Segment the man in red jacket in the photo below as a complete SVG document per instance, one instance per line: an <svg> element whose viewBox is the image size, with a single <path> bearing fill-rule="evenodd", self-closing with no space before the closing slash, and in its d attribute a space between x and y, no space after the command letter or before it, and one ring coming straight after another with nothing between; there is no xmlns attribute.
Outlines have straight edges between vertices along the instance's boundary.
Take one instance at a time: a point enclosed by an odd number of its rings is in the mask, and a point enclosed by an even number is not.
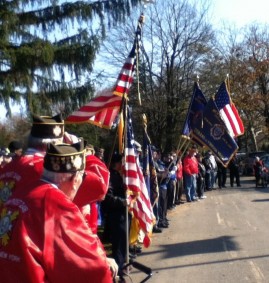
<svg viewBox="0 0 269 283"><path fill-rule="evenodd" d="M73 202L79 188L83 180L85 165L85 158L84 141L71 145L61 144L55 145L49 144L44 160L44 171L41 179L29 184L22 189L16 189L7 201L1 205L0 220L0 259L1 281L8 283L20 282L25 283L57 283L61 282L70 283L78 282L83 283L96 282L100 283L112 282L112 272L115 277L117 270L117 266L113 260L108 260L97 236L92 233L79 209Z"/></svg>
<svg viewBox="0 0 269 283"><path fill-rule="evenodd" d="M28 139L28 146L26 152L22 156L18 156L15 158L0 171L0 205L8 200L16 189L21 189L26 190L28 184L40 179L43 171L43 161L47 146L48 143L58 144L59 143L63 143L71 144L79 141L79 138L73 135L67 133L64 129L64 121L61 115L59 114L53 116L43 116L33 115L32 127ZM87 175L74 202L84 213L89 225L93 232L97 234L97 211L91 208L91 215L84 209L90 206L94 207L95 203L93 202L103 199L107 191L109 180L109 172L105 165L97 157L91 156L86 156L86 165Z"/></svg>
<svg viewBox="0 0 269 283"><path fill-rule="evenodd" d="M199 171L198 168L198 162L195 156L197 152L197 146L193 145L189 150L188 154L186 156L183 161L184 187L187 201L190 202L198 200L196 196L196 178Z"/></svg>

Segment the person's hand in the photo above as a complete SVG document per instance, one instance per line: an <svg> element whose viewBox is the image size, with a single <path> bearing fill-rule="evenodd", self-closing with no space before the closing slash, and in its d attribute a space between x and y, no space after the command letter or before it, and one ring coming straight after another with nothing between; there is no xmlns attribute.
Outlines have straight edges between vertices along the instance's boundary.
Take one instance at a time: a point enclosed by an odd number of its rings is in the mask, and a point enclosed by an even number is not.
<svg viewBox="0 0 269 283"><path fill-rule="evenodd" d="M117 276L118 272L118 266L116 262L113 258L107 258L107 261L109 265L110 269L112 273L112 277L115 278Z"/></svg>

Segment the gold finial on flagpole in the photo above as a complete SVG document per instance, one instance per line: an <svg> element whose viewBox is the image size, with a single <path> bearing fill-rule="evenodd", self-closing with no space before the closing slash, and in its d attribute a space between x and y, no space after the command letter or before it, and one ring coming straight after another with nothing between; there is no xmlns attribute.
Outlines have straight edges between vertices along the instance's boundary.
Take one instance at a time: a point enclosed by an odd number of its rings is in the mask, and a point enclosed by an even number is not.
<svg viewBox="0 0 269 283"><path fill-rule="evenodd" d="M230 93L230 86L229 73L226 75L226 84L229 95Z"/></svg>

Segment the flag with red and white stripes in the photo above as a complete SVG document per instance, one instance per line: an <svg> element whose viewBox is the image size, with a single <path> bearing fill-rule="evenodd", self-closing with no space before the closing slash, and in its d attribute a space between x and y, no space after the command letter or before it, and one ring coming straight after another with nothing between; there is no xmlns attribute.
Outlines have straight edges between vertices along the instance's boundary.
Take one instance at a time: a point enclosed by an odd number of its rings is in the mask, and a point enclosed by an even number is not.
<svg viewBox="0 0 269 283"><path fill-rule="evenodd" d="M133 81L133 77L135 70L137 57L141 43L141 31L144 18L143 13L139 19L135 35L135 39L131 51L124 64L118 77L114 90L106 92L94 98L88 103L80 108L79 110L75 111L69 116L67 118L64 122L71 123L89 123L93 124L102 128L106 128L110 129L118 115L121 108L122 103L122 99L126 98Z"/></svg>
<svg viewBox="0 0 269 283"><path fill-rule="evenodd" d="M103 128L108 128L110 129L119 112L121 105L122 101L122 97L115 95L110 91L107 91L96 97L88 103L83 106L78 110L73 112L70 116L68 116L65 122L70 123L90 123Z"/></svg>
<svg viewBox="0 0 269 283"><path fill-rule="evenodd" d="M129 196L129 200L131 204L130 211L133 212L133 216L137 219L139 224L139 228L143 231L145 235L143 243L145 247L149 246L150 242L150 237L155 219L152 208L149 195L140 164L139 160L134 143L134 139L132 123L131 116L128 110L126 124L127 138L124 152L125 160L123 167L124 182L126 186L127 190L127 195Z"/></svg>
<svg viewBox="0 0 269 283"><path fill-rule="evenodd" d="M244 126L240 116L234 104L231 100L227 87L225 80L220 86L215 96L215 102L222 118L224 120L226 127L227 127L229 132L232 137L236 137L244 134Z"/></svg>

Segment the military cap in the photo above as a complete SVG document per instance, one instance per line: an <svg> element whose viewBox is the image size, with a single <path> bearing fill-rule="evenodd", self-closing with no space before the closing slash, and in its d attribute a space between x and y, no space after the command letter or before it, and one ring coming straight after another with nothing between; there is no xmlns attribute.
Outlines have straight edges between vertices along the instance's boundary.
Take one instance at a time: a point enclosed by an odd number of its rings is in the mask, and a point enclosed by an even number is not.
<svg viewBox="0 0 269 283"><path fill-rule="evenodd" d="M33 115L33 122L31 130L31 134L33 137L40 138L49 138L53 139L62 138L64 134L64 121L61 116L61 114L52 117L48 116L43 116Z"/></svg>
<svg viewBox="0 0 269 283"><path fill-rule="evenodd" d="M79 142L71 145L67 144L59 144L55 145L50 142L47 146L47 150L44 159L44 167L46 170L58 173L73 173L77 171L85 170L85 144L84 140Z"/></svg>

